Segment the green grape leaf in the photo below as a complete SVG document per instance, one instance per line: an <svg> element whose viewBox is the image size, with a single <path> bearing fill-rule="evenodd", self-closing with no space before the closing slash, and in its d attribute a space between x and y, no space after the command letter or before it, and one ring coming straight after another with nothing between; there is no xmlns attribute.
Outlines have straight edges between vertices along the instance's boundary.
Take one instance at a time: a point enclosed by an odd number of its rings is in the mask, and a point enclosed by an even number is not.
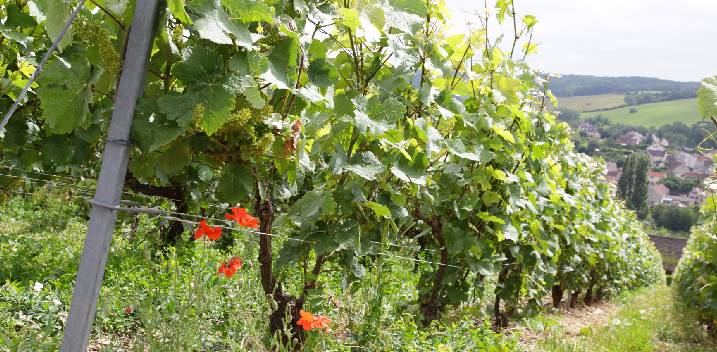
<svg viewBox="0 0 717 352"><path fill-rule="evenodd" d="M538 22L535 16L531 15L525 15L523 18L523 23L529 28L530 28L534 27L537 23Z"/></svg>
<svg viewBox="0 0 717 352"><path fill-rule="evenodd" d="M328 45L321 41L317 39L313 39L309 46L308 51L308 55L312 60L327 59Z"/></svg>
<svg viewBox="0 0 717 352"><path fill-rule="evenodd" d="M377 175L384 171L385 169L384 165L380 161L372 152L368 151L364 152L357 156L358 162L345 167L345 170L352 172L361 177L365 179L370 181L375 179Z"/></svg>
<svg viewBox="0 0 717 352"><path fill-rule="evenodd" d="M167 122L161 122L157 120L150 122L148 119L136 117L133 122L132 129L132 138L139 146L143 150L150 152L156 151L160 148L169 144L182 135L183 129L180 127Z"/></svg>
<svg viewBox="0 0 717 352"><path fill-rule="evenodd" d="M39 84L38 93L43 111L42 117L47 123L52 132L58 134L65 134L71 132L85 123L93 95L90 87L93 80L90 66L80 55L74 55L69 61L55 60L47 64L43 72L39 77L38 84Z"/></svg>
<svg viewBox="0 0 717 352"><path fill-rule="evenodd" d="M157 99L157 105L160 112L166 114L167 118L177 123L177 125L184 128L188 127L192 120L194 110L198 103L198 96L188 92L184 94L170 94L162 96Z"/></svg>
<svg viewBox="0 0 717 352"><path fill-rule="evenodd" d="M131 138L139 147L144 152L153 152L171 143L180 137L186 130L189 123L179 124L173 120L177 119L152 113L158 108L154 103L165 99L172 100L171 96L164 96L157 100L145 99L139 101L136 114L132 124ZM191 122L191 108L188 113Z"/></svg>
<svg viewBox="0 0 717 352"><path fill-rule="evenodd" d="M71 4L69 1L59 0L51 0L47 5L45 29L48 35L53 41L58 38L65 26L70 14L71 8ZM58 45L58 50L61 52L72 43L73 35L73 29L70 27Z"/></svg>
<svg viewBox="0 0 717 352"><path fill-rule="evenodd" d="M358 11L356 9L344 8L339 8L338 11L342 18L341 23L348 27L350 29L355 32L358 27L359 27L360 23Z"/></svg>
<svg viewBox="0 0 717 352"><path fill-rule="evenodd" d="M3 36L16 42L20 44L25 47L32 42L34 38L31 36L26 35L20 32L15 31L4 27L4 26L0 25L0 32Z"/></svg>
<svg viewBox="0 0 717 352"><path fill-rule="evenodd" d="M498 125L494 125L492 129L494 132L505 140L509 142L514 144L515 140L513 134L502 126Z"/></svg>
<svg viewBox="0 0 717 352"><path fill-rule="evenodd" d="M185 5L184 0L168 0L167 4L170 11L174 17L183 23L188 24L193 24L187 13L185 9Z"/></svg>
<svg viewBox="0 0 717 352"><path fill-rule="evenodd" d="M217 187L217 197L222 201L232 203L238 203L246 201L247 197L253 194L255 188L256 180L250 169L245 164L233 163L224 167L221 172Z"/></svg>
<svg viewBox="0 0 717 352"><path fill-rule="evenodd" d="M425 1L419 0L390 0L389 2L391 6L398 10L402 11L419 16L423 18L427 15L428 9L426 5Z"/></svg>
<svg viewBox="0 0 717 352"><path fill-rule="evenodd" d="M195 20L194 26L202 39L203 38L218 44L235 44L248 49L254 49L253 40L247 26L237 21L230 20L223 8L219 7L210 7L204 6L198 11L203 15Z"/></svg>
<svg viewBox="0 0 717 352"><path fill-rule="evenodd" d="M164 152L156 153L157 155L155 162L156 169L167 175L179 174L183 171L185 167L189 166L192 160L192 148L186 140L181 141L176 141L169 146Z"/></svg>
<svg viewBox="0 0 717 352"><path fill-rule="evenodd" d="M376 96L369 99L367 104L368 110L368 114L373 120L386 121L392 123L400 120L406 113L406 106L394 98L390 97L381 102Z"/></svg>
<svg viewBox="0 0 717 352"><path fill-rule="evenodd" d="M499 202L503 198L498 193L491 191L487 191L483 194L482 198L483 202L488 206L492 206L491 205Z"/></svg>
<svg viewBox="0 0 717 352"><path fill-rule="evenodd" d="M228 8L232 19L237 19L245 23L256 22L263 22L274 23L274 8L268 5L265 0L222 0L222 4Z"/></svg>
<svg viewBox="0 0 717 352"><path fill-rule="evenodd" d="M258 88L254 86L244 89L244 95L247 100L251 104L254 109L262 109L266 103Z"/></svg>
<svg viewBox="0 0 717 352"><path fill-rule="evenodd" d="M203 46L198 45L186 49L183 53L183 61L177 64L173 68L173 73L175 77L185 84L190 85L199 82L205 82L208 80L215 80L215 77L222 75L222 59L216 51L207 48Z"/></svg>
<svg viewBox="0 0 717 352"><path fill-rule="evenodd" d="M496 216L486 212L481 212L477 214L480 218L488 222L491 222L501 224L505 224L504 220Z"/></svg>
<svg viewBox="0 0 717 352"><path fill-rule="evenodd" d="M385 206L381 204L375 202L370 201L368 202L362 203L367 206L371 209L372 209L376 216L378 217L389 218L391 217L391 213L388 207Z"/></svg>
<svg viewBox="0 0 717 352"><path fill-rule="evenodd" d="M44 143L41 148L42 160L55 163L65 163L70 161L73 157L73 153L77 152L72 141L71 135L53 135L44 140Z"/></svg>
<svg viewBox="0 0 717 352"><path fill-rule="evenodd" d="M426 177L425 173L419 171L410 166L400 163L399 163L392 166L390 170L392 174L401 180L405 182L412 183L419 185L426 185Z"/></svg>
<svg viewBox="0 0 717 352"><path fill-rule="evenodd" d="M336 205L330 192L326 192L321 190L313 190L306 193L288 209L286 213L276 219L275 226L280 227L284 225L292 224L298 227L309 227L316 223L322 216L334 213Z"/></svg>
<svg viewBox="0 0 717 352"><path fill-rule="evenodd" d="M104 6L102 7L115 15L122 16L125 12L129 4L130 0L100 0L96 2Z"/></svg>
<svg viewBox="0 0 717 352"><path fill-rule="evenodd" d="M247 60L249 65L250 73L251 75L258 76L267 71L270 66L268 57L262 53L260 53L257 51L252 51L247 53Z"/></svg>
<svg viewBox="0 0 717 352"><path fill-rule="evenodd" d="M295 93L299 96L303 98L307 101L313 103L319 103L327 100L315 87L311 86L305 86L307 87L302 87L298 89Z"/></svg>
<svg viewBox="0 0 717 352"><path fill-rule="evenodd" d="M190 85L192 95L196 97L196 103L203 106L204 112L201 127L210 136L220 129L229 118L231 112L235 106L236 94L241 93L242 87L237 85L235 80L223 76L221 57L214 51L202 46L195 46L188 49L184 54L184 61L176 65L174 69L175 76L184 83ZM178 106L184 108L184 104Z"/></svg>
<svg viewBox="0 0 717 352"><path fill-rule="evenodd" d="M7 18L4 24L4 26L12 28L20 27L21 28L34 28L36 25L35 21L33 17L23 12L14 4L9 4L6 8L7 14Z"/></svg>
<svg viewBox="0 0 717 352"><path fill-rule="evenodd" d="M274 270L279 272L289 267L300 260L302 256L306 255L308 249L305 243L297 241L285 241L279 250L277 257L274 263Z"/></svg>
<svg viewBox="0 0 717 352"><path fill-rule="evenodd" d="M450 153L461 158L481 162L482 160L481 153L482 149L480 150L470 150L473 148L466 147L462 141L458 139L450 139L445 141L446 147Z"/></svg>
<svg viewBox="0 0 717 352"><path fill-rule="evenodd" d="M706 118L717 117L717 76L704 79L701 83L701 87L698 89L697 96L698 105L702 116Z"/></svg>
<svg viewBox="0 0 717 352"><path fill-rule="evenodd" d="M269 69L261 76L264 80L275 85L280 89L289 89L293 84L293 79L297 66L297 62L299 46L298 38L291 36L284 38L274 45L269 56Z"/></svg>
<svg viewBox="0 0 717 352"><path fill-rule="evenodd" d="M501 236L506 239L514 242L518 242L520 237L518 232L517 229L511 224L509 223L504 225L502 231L499 232L503 235Z"/></svg>
<svg viewBox="0 0 717 352"><path fill-rule="evenodd" d="M197 95L204 108L204 113L202 123L202 128L209 136L216 132L229 120L231 112L235 105L235 95L226 86L219 84L207 84Z"/></svg>
<svg viewBox="0 0 717 352"><path fill-rule="evenodd" d="M415 29L421 25L425 21L422 17L399 10L393 9L386 9L385 14L385 20L390 26L408 34L413 33ZM417 56L410 50L405 50L408 48L400 47L404 50L395 50L399 61L401 56L410 57L412 61L417 59ZM399 45L397 37L389 35L388 37L395 40L392 44L396 49Z"/></svg>
<svg viewBox="0 0 717 352"><path fill-rule="evenodd" d="M309 64L308 73L309 78L313 83L322 88L326 88L334 84L338 78L338 72L334 65L330 64L327 60L322 58L314 60Z"/></svg>

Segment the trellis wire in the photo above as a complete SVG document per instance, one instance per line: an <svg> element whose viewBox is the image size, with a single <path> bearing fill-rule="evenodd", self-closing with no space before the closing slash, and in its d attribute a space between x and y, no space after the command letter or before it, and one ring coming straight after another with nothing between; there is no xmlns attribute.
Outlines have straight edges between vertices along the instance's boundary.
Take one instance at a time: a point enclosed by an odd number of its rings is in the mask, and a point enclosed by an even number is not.
<svg viewBox="0 0 717 352"><path fill-rule="evenodd" d="M223 223L230 222L227 220L208 217L203 217L191 214L161 210L163 209L140 207L131 208L119 207L112 207L116 210L132 213L139 213L153 215L167 220L180 222L186 224L197 226L201 222L181 218L177 216L183 216L198 219L218 221ZM212 225L232 232L245 233L249 233L259 235L265 235L286 240L294 241L311 244L316 244L314 242L303 239L290 236L264 232L248 228L239 228L222 225ZM434 265L465 269L465 267L451 264L446 264L428 260L413 258L382 252L375 252L374 254L392 258ZM434 252L435 250L418 248L390 243L384 243L370 240L370 243L378 245L387 245L393 247L407 249L418 253L423 252ZM68 195L85 201L92 202L92 198L78 195ZM24 192L15 190L10 193L30 195L37 194L37 192ZM1 173L0 176L6 176Z"/></svg>
<svg viewBox="0 0 717 352"><path fill-rule="evenodd" d="M0 173L0 176L28 180L32 183L47 183L66 186L72 190L76 190L86 192L91 192L91 190L83 189L78 187L74 184L72 184L50 180L45 180L24 175L12 175L8 174Z"/></svg>
<svg viewBox="0 0 717 352"><path fill-rule="evenodd" d="M72 13L59 35L53 42L45 54L41 62L35 70L26 84L1 122L0 123L0 132L6 126L10 119L17 109L22 99L24 98L31 86L39 75L52 54L53 53L68 30L84 5L85 0L80 0L79 4Z"/></svg>
<svg viewBox="0 0 717 352"><path fill-rule="evenodd" d="M27 173L32 173L52 177L64 179L74 182L76 181L93 180L94 182L94 179L79 177L65 176L37 171L18 168L10 165L0 163L0 168L11 170L14 170Z"/></svg>
<svg viewBox="0 0 717 352"><path fill-rule="evenodd" d="M35 185L39 185L42 183L49 183L55 185L61 185L61 187L55 187L59 189L64 189L70 191L74 191L83 195L71 194L67 194L68 197L86 200L91 200L91 190L88 190L76 188L71 185L63 183L57 183L53 181L43 180L39 179L35 179L25 176L9 175L0 173L0 177L9 177L13 178L22 179ZM26 192L17 190L13 190L9 193L15 194L32 195L36 195L41 193L39 191L31 192ZM120 202L125 204L135 206L142 204L128 200L121 200Z"/></svg>
<svg viewBox="0 0 717 352"><path fill-rule="evenodd" d="M82 177L64 176L31 170L23 169L0 163L0 168L27 173L33 173L50 177L60 178L70 180L75 182L88 181L96 183L98 181L94 178ZM147 195L145 194L127 191L123 191L122 193L129 196L145 198L146 199L160 199L177 202L184 202L181 200L175 199L168 197ZM64 184L69 186L69 184L59 182L51 180L43 180L24 175L22 177L10 175L0 174L6 176L20 178L27 178L31 180L52 183ZM75 184L70 185L74 188L88 192L92 192L94 190L81 188ZM226 208L214 205L208 205L211 207L224 210ZM188 204L193 204L198 206L202 206L195 202L185 202Z"/></svg>
<svg viewBox="0 0 717 352"><path fill-rule="evenodd" d="M23 169L9 165L0 163L0 168L3 168L28 173L34 173L51 177L62 178L78 182L83 181L88 181L96 183L97 179L86 177L82 177L64 176L31 170ZM129 196L140 197L146 199L161 199L169 201L187 203L185 204L195 205L199 207L206 207L198 202L190 201L185 201L168 197L162 196L150 195L128 191L123 191L122 193ZM205 206L207 207L217 209L224 211L227 208L210 204ZM47 180L41 180L44 182L51 182ZM85 189L86 191L90 192L93 190ZM78 187L74 183L72 187Z"/></svg>
<svg viewBox="0 0 717 352"><path fill-rule="evenodd" d="M212 217L200 216L192 214L171 211L167 210L152 208L145 208L149 212L153 213L161 211L166 214L189 217L196 219L206 219L225 223L229 222L226 220ZM410 250L434 252L437 250L431 249L421 249L409 246L392 243L386 243L370 240L369 243L380 245L387 245L392 247L410 249ZM55 181L48 181L25 176L26 177L20 176L8 175L0 173L0 176L5 176L17 178L25 178L40 182L47 182L61 184L74 187L75 186L64 183L59 183ZM29 172L33 172L47 176L62 177L62 176L39 172L20 169L0 164L0 168L3 167L20 171ZM123 192L126 194L136 196L151 197L146 195L135 193ZM226 208L211 205L215 208L218 209L226 210ZM155 197L171 200L174 199L158 196ZM79 189L86 192L91 192L91 190ZM263 234L265 233L256 231L256 233ZM143 211L134 211L138 213ZM129 209L121 209L127 211Z"/></svg>
<svg viewBox="0 0 717 352"><path fill-rule="evenodd" d="M152 208L125 208L117 207L114 209L128 212L155 215L164 219L196 226L201 222L185 219L165 214L174 213ZM269 236L289 240L312 244L315 244L315 242L289 236L262 232L246 228L238 228L221 225L216 225L216 227L228 230L232 232L246 233L250 233ZM451 267L461 269L466 267L437 262L428 260L412 258L383 252L375 252L374 254L392 258L434 265ZM372 243L410 249L416 252L425 252L425 250L411 247L373 241L369 241ZM37 194L37 192L30 192L12 191L15 193L30 195ZM71 195L71 197L77 197L91 202L91 198ZM198 217L190 214L176 213L192 217Z"/></svg>

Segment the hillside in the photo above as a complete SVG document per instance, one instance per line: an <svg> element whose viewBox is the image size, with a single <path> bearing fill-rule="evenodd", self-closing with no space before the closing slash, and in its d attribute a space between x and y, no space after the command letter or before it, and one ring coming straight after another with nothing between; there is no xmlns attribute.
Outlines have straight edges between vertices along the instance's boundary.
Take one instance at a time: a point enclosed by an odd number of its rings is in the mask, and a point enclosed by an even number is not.
<svg viewBox="0 0 717 352"><path fill-rule="evenodd" d="M606 94L625 94L633 92L674 92L682 97L690 97L694 95L699 86L699 82L682 82L646 77L603 77L587 75L565 75L558 78L551 79L550 84L550 88L554 95L558 97L584 96Z"/></svg>
<svg viewBox="0 0 717 352"><path fill-rule="evenodd" d="M657 127L679 121L689 125L701 120L695 99L681 99L676 100L640 105L636 106L637 112L630 113L630 107L624 107L605 111L587 112L580 115L583 118L602 116L607 118L614 122L628 125L648 127Z"/></svg>
<svg viewBox="0 0 717 352"><path fill-rule="evenodd" d="M15 87L1 92L0 111L14 103L0 125L0 351L465 351L520 352L514 327L544 312L598 304L636 290L664 285L666 278L660 253L646 233L645 181L620 188L620 200L606 178L606 163L575 146L568 125L557 122L542 73L527 66L525 57L533 52L534 16L516 12L513 2L500 1L481 27L453 36L449 10L442 2L410 0L321 2L311 1L126 1L127 8L94 1L6 1L2 3L3 66ZM642 103L680 94L673 90L627 92ZM648 157L635 155L623 167L625 176L643 171ZM491 24L513 22L509 45ZM635 132L625 139L639 146L643 139ZM704 280L697 269L682 281ZM598 149L586 137L577 142ZM598 118L599 129L611 123Z"/></svg>
<svg viewBox="0 0 717 352"><path fill-rule="evenodd" d="M604 94L584 96L559 97L559 106L562 108L566 108L580 112L593 111L620 107L626 105L625 98L625 94L608 93L610 94Z"/></svg>

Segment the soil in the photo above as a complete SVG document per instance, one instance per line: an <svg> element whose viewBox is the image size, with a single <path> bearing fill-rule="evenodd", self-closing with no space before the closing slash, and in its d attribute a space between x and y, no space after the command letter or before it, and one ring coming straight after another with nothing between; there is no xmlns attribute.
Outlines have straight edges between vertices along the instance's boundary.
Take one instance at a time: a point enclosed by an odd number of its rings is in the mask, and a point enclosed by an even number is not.
<svg viewBox="0 0 717 352"><path fill-rule="evenodd" d="M546 316L554 319L566 338L573 338L579 336L585 329L598 327L606 325L609 317L621 307L616 304L608 302L597 302L590 306L580 305L573 309L566 309L554 310L554 312ZM524 326L519 326L515 328L519 333L520 345L527 351L538 351L537 341L545 337L545 331L533 330ZM548 326L547 329L552 328Z"/></svg>

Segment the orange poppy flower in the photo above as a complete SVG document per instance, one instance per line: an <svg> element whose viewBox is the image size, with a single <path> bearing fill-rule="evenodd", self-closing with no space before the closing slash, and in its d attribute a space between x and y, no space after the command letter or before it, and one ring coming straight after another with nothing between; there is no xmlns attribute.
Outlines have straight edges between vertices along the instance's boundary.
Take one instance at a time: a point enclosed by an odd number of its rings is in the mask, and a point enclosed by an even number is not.
<svg viewBox="0 0 717 352"><path fill-rule="evenodd" d="M249 214L245 208L235 207L231 209L232 214L225 214L225 218L228 220L238 222L239 226L257 229L259 226L259 220Z"/></svg>
<svg viewBox="0 0 717 352"><path fill-rule="evenodd" d="M328 332L331 330L330 327L331 319L325 316L317 316L314 322L313 327L313 328L325 330L323 331Z"/></svg>
<svg viewBox="0 0 717 352"><path fill-rule="evenodd" d="M311 313L300 309L300 317L296 323L300 326L306 331L314 329L322 329L327 332L331 331L329 326L332 320L325 316L315 316Z"/></svg>
<svg viewBox="0 0 717 352"><path fill-rule="evenodd" d="M195 232L194 237L195 241L205 235L209 240L214 241L220 238L222 231L220 227L213 227L208 225L205 220L201 220L199 226Z"/></svg>
<svg viewBox="0 0 717 352"><path fill-rule="evenodd" d="M223 275L227 278L231 278L243 265L243 261L238 257L233 257L226 263L222 263L218 270L218 274Z"/></svg>

